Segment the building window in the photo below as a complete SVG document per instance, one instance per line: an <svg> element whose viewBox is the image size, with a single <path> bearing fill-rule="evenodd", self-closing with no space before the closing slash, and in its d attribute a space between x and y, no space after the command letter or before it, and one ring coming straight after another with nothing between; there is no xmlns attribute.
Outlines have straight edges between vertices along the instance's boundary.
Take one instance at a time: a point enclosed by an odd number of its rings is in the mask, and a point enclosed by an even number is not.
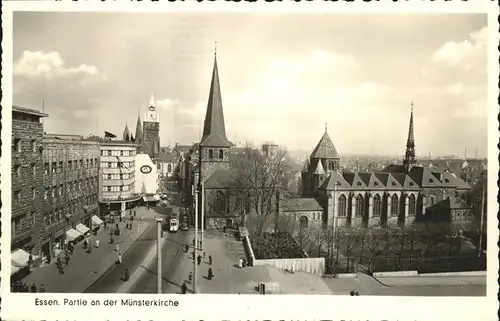
<svg viewBox="0 0 500 321"><path fill-rule="evenodd" d="M382 202L381 197L377 194L376 193L373 199L373 216L379 217L380 215L381 217L382 209Z"/></svg>
<svg viewBox="0 0 500 321"><path fill-rule="evenodd" d="M124 156L124 152L122 149L120 152L120 156Z"/></svg>
<svg viewBox="0 0 500 321"><path fill-rule="evenodd" d="M374 182L374 186L378 186L380 184L378 182Z"/></svg>
<svg viewBox="0 0 500 321"><path fill-rule="evenodd" d="M21 151L21 140L19 139L13 139L12 152L15 153L20 153Z"/></svg>
<svg viewBox="0 0 500 321"><path fill-rule="evenodd" d="M48 174L49 172L49 163L44 163L44 174Z"/></svg>
<svg viewBox="0 0 500 321"><path fill-rule="evenodd" d="M48 188L45 188L44 191L44 199L47 199L48 197Z"/></svg>
<svg viewBox="0 0 500 321"><path fill-rule="evenodd" d="M398 212L399 206L398 197L395 193L391 198L391 210L390 214L393 216L397 216L399 211Z"/></svg>
<svg viewBox="0 0 500 321"><path fill-rule="evenodd" d="M307 216L304 215L299 218L299 227L300 229L304 229L308 228L308 220Z"/></svg>
<svg viewBox="0 0 500 321"><path fill-rule="evenodd" d="M59 164L59 171L63 171L63 161L60 161Z"/></svg>
<svg viewBox="0 0 500 321"><path fill-rule="evenodd" d="M108 152L108 156L112 156L112 152L110 149Z"/></svg>
<svg viewBox="0 0 500 321"><path fill-rule="evenodd" d="M347 206L346 202L347 203L345 195L341 195L338 200L338 216L343 217L345 217L347 213L346 212Z"/></svg>
<svg viewBox="0 0 500 321"><path fill-rule="evenodd" d="M213 159L213 150L209 149L208 153L209 157L209 159Z"/></svg>
<svg viewBox="0 0 500 321"><path fill-rule="evenodd" d="M169 163L167 166L167 172L170 173L172 172L172 165Z"/></svg>
<svg viewBox="0 0 500 321"><path fill-rule="evenodd" d="M123 174L119 174L120 179L123 179L124 177L124 175Z"/></svg>
<svg viewBox="0 0 500 321"><path fill-rule="evenodd" d="M107 179L110 180L112 179L112 175L111 174L107 174Z"/></svg>
<svg viewBox="0 0 500 321"><path fill-rule="evenodd" d="M408 209L409 213L407 214L411 215L415 215L416 211L416 200L414 195L412 193L409 197L409 207Z"/></svg>
<svg viewBox="0 0 500 321"><path fill-rule="evenodd" d="M394 182L393 181L391 185L393 186L396 186L396 183Z"/></svg>
<svg viewBox="0 0 500 321"><path fill-rule="evenodd" d="M21 175L21 166L19 165L15 165L14 167L14 171L17 177L20 177Z"/></svg>
<svg viewBox="0 0 500 321"><path fill-rule="evenodd" d="M103 192L107 192L108 190L106 186L102 186L104 187L102 188Z"/></svg>
<svg viewBox="0 0 500 321"><path fill-rule="evenodd" d="M357 183L357 186L362 186L362 184L359 180Z"/></svg>
<svg viewBox="0 0 500 321"><path fill-rule="evenodd" d="M356 198L356 210L355 215L356 217L360 217L363 215L364 211L364 199L362 195L360 193Z"/></svg>
<svg viewBox="0 0 500 321"><path fill-rule="evenodd" d="M120 186L119 189L120 192L124 191L123 190L123 186Z"/></svg>
<svg viewBox="0 0 500 321"><path fill-rule="evenodd" d="M220 149L219 152L219 158L222 159L224 158L224 153L223 149Z"/></svg>
<svg viewBox="0 0 500 321"><path fill-rule="evenodd" d="M110 162L106 163L108 164L108 168L111 168L112 167L112 163Z"/></svg>
<svg viewBox="0 0 500 321"><path fill-rule="evenodd" d="M35 178L37 173L37 168L36 164L33 164L32 167L32 173Z"/></svg>
<svg viewBox="0 0 500 321"><path fill-rule="evenodd" d="M57 169L56 170L57 164L56 162L52 162L52 173L56 173Z"/></svg>
<svg viewBox="0 0 500 321"><path fill-rule="evenodd" d="M32 148L32 151L35 152L37 151L37 144L36 140L32 140L31 144Z"/></svg>
<svg viewBox="0 0 500 321"><path fill-rule="evenodd" d="M112 190L111 186L108 186L107 189L108 192L111 192Z"/></svg>
<svg viewBox="0 0 500 321"><path fill-rule="evenodd" d="M16 191L14 195L14 197L17 202L21 202L21 191Z"/></svg>
<svg viewBox="0 0 500 321"><path fill-rule="evenodd" d="M34 188L31 189L32 199L34 199L36 198L36 188L32 187Z"/></svg>
<svg viewBox="0 0 500 321"><path fill-rule="evenodd" d="M31 225L34 226L36 225L36 213L35 211L31 211L30 220L31 218Z"/></svg>

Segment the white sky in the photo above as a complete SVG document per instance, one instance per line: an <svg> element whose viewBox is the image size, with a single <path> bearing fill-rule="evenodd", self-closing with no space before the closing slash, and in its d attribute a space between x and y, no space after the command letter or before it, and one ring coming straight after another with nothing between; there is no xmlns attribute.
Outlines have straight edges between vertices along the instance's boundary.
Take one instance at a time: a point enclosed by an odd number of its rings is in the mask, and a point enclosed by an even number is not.
<svg viewBox="0 0 500 321"><path fill-rule="evenodd" d="M445 15L359 14L225 14L35 13L14 13L14 104L39 109L45 99L45 111L51 115L45 122L46 131L87 135L93 132L95 117L98 135L106 130L122 135L126 122L134 133L139 108L142 119L151 93L155 95L161 119L161 145L198 141L202 129L213 64L214 41L218 42L217 55L228 138L234 142L252 141L256 143L271 141L285 145L290 149L312 150L324 131L324 124L328 121L328 131L339 153L386 153L402 155L405 147L411 100L415 105L415 132L417 153L423 155L463 154L466 147L472 157L476 147L480 156L486 155L487 133L487 73L487 24L485 15L449 14Z"/></svg>

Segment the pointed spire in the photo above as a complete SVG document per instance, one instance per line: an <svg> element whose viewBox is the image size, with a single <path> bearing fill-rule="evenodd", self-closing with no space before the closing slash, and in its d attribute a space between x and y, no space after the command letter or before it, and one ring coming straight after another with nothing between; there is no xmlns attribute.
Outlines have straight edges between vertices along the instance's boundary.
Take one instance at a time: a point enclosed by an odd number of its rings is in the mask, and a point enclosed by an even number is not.
<svg viewBox="0 0 500 321"><path fill-rule="evenodd" d="M141 145L143 141L143 134L142 123L140 117L139 110L138 112L138 116L136 126L135 136L135 140L136 144Z"/></svg>
<svg viewBox="0 0 500 321"><path fill-rule="evenodd" d="M407 140L405 155L403 162L403 165L407 167L407 169L413 165L417 164L415 149L414 129L413 110L413 102L411 102L411 111L410 118L408 135Z"/></svg>
<svg viewBox="0 0 500 321"><path fill-rule="evenodd" d="M123 140L128 141L130 140L130 133L128 128L128 124L126 124L123 135Z"/></svg>
<svg viewBox="0 0 500 321"><path fill-rule="evenodd" d="M331 139L326 131L327 128L325 126L325 132L310 156L313 159L339 159L340 157Z"/></svg>
<svg viewBox="0 0 500 321"><path fill-rule="evenodd" d="M202 146L223 147L230 147L231 145L227 138L226 134L222 102L219 79L217 63L217 59L215 56L210 91L208 101L207 108L202 137L200 145Z"/></svg>
<svg viewBox="0 0 500 321"><path fill-rule="evenodd" d="M149 108L154 110L156 106L155 105L155 101L153 93L152 92L148 106Z"/></svg>
<svg viewBox="0 0 500 321"><path fill-rule="evenodd" d="M328 124L329 123L325 122L325 133L329 132L328 131Z"/></svg>

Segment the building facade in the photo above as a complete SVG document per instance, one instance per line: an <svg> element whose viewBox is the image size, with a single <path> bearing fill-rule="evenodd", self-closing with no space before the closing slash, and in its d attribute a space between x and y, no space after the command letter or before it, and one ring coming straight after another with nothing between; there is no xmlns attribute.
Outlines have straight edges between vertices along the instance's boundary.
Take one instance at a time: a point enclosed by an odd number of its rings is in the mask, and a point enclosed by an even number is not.
<svg viewBox="0 0 500 321"><path fill-rule="evenodd" d="M143 142L144 146L142 150L148 154L155 164L157 162L159 157L160 149L160 121L158 112L156 110L155 101L153 95L152 95L149 103L148 110L145 115L143 126Z"/></svg>
<svg viewBox="0 0 500 321"><path fill-rule="evenodd" d="M42 257L54 257L54 252L63 248L65 242L73 240L76 234L83 234L92 228L92 217L99 215L98 197L99 193L99 181L100 147L98 142L84 140L81 136L67 135L44 135L43 142L43 202L41 202L41 208L43 215L43 228L38 241L41 251Z"/></svg>
<svg viewBox="0 0 500 321"><path fill-rule="evenodd" d="M380 172L351 172L341 171L339 167L340 157L326 131L311 155L306 161L302 173L302 192L304 197L315 197L323 207L323 226L386 226L387 224L410 225L416 220L426 220L426 208L451 197L459 197L469 189L469 185L457 175L446 168L418 166L415 154L415 145L413 128L413 110L412 108L405 155L402 165L391 165Z"/></svg>
<svg viewBox="0 0 500 321"><path fill-rule="evenodd" d="M99 197L100 205L104 212L115 211L119 211L123 217L126 210L135 207L141 196L136 193L135 178L137 145L129 141L104 139L100 141L100 148L101 158L100 162L101 178L100 196Z"/></svg>
<svg viewBox="0 0 500 321"><path fill-rule="evenodd" d="M11 248L14 250L24 247L27 251L32 251L37 252L36 244L43 224L40 205L42 198L43 164L43 148L42 144L43 130L42 118L49 115L35 110L16 106L12 106L12 165L11 170L12 176L11 183L12 181L11 236Z"/></svg>

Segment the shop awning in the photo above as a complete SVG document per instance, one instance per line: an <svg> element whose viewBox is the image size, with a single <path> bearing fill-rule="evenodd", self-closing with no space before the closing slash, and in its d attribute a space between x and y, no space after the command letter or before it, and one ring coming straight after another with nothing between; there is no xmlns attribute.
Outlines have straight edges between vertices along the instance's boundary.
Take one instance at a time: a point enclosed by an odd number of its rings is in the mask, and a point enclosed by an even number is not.
<svg viewBox="0 0 500 321"><path fill-rule="evenodd" d="M90 229L88 227L81 223L80 223L76 226L76 230L80 233L83 234L87 233Z"/></svg>
<svg viewBox="0 0 500 321"><path fill-rule="evenodd" d="M78 232L78 231L74 229L69 229L71 230L66 231L67 239L70 241L72 241L76 239L82 235L82 234Z"/></svg>
<svg viewBox="0 0 500 321"><path fill-rule="evenodd" d="M152 195L148 196L143 196L143 200L146 202L155 202L160 200L160 197L157 195Z"/></svg>
<svg viewBox="0 0 500 321"><path fill-rule="evenodd" d="M98 216L94 215L93 217L92 215L92 221L93 225L97 225L97 226L102 224L103 222Z"/></svg>
<svg viewBox="0 0 500 321"><path fill-rule="evenodd" d="M15 266L11 264L11 275L12 275L19 271L20 269L20 268Z"/></svg>
<svg viewBox="0 0 500 321"><path fill-rule="evenodd" d="M22 249L18 249L11 253L11 261L12 265L13 265L20 268L24 267L28 265L29 257L29 253L25 251Z"/></svg>

